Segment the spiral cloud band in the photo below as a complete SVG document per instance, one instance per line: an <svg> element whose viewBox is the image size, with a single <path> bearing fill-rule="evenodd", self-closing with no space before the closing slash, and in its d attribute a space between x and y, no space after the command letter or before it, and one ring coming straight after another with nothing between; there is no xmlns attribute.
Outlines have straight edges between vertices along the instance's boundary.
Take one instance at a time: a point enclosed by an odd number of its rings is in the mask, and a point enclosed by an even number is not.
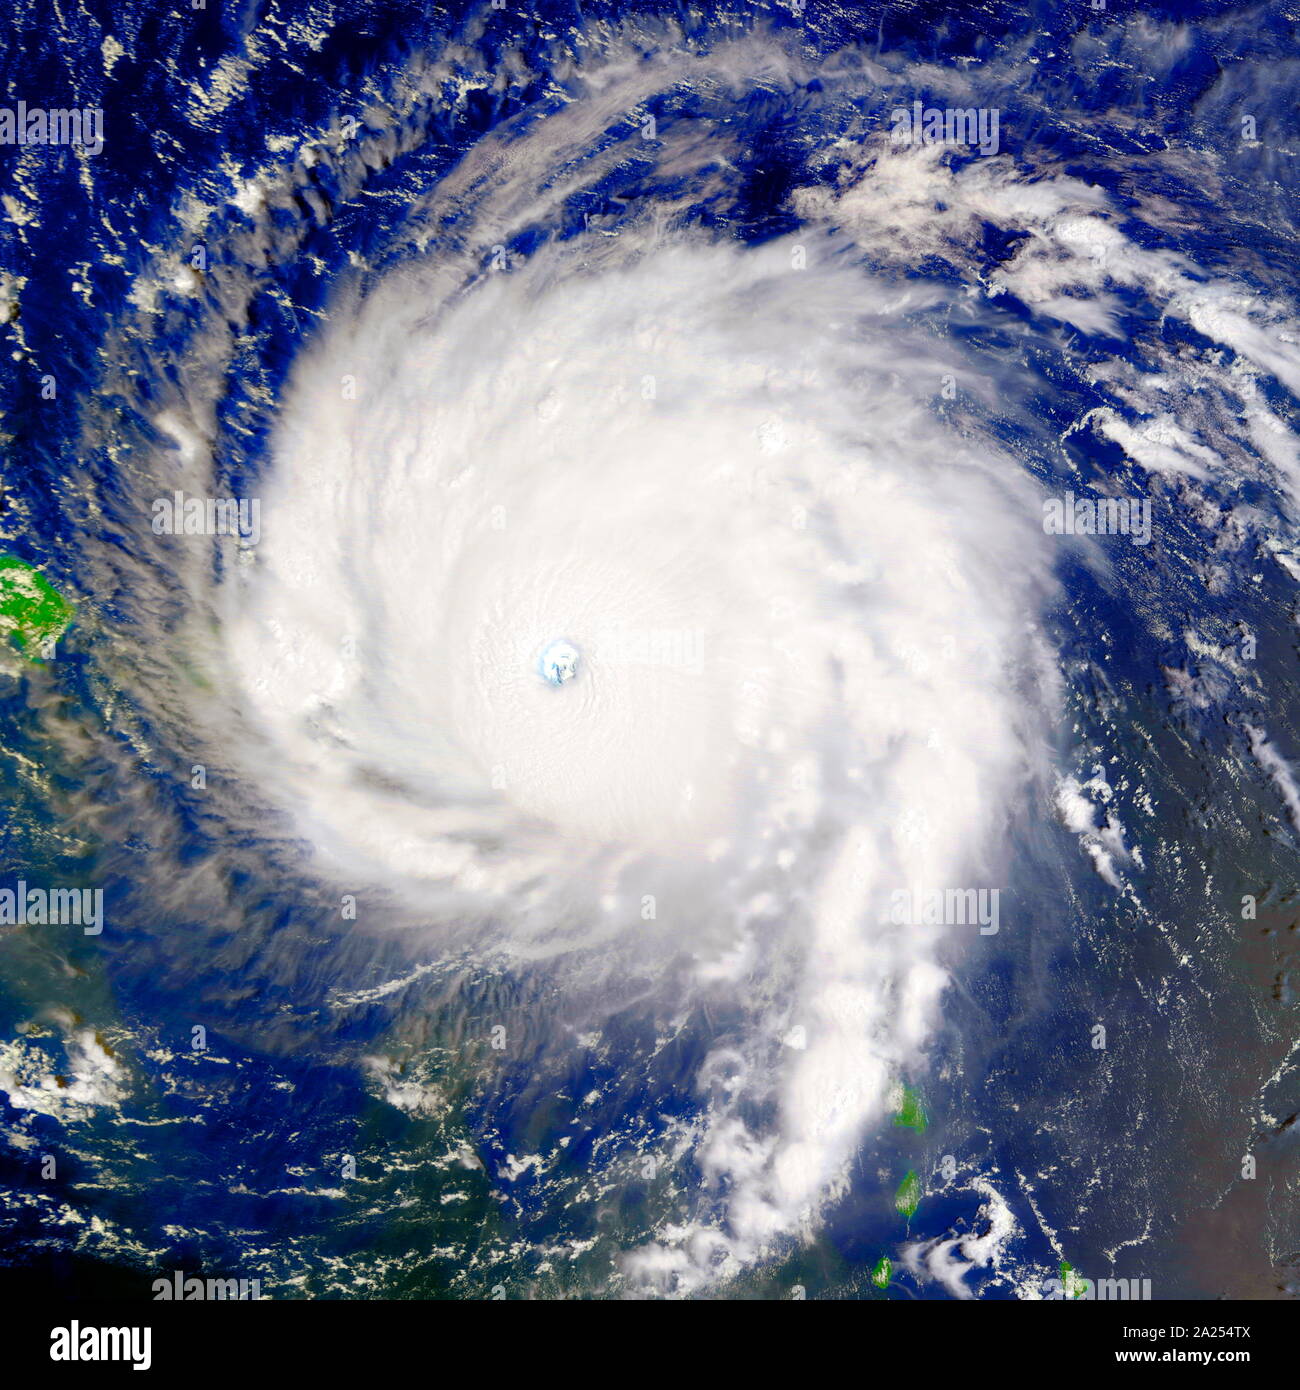
<svg viewBox="0 0 1300 1390"><path fill-rule="evenodd" d="M933 403L958 365L927 340L926 321L953 309L949 293L875 280L837 238L788 236L751 249L640 217L611 237L583 234L511 257L497 241L496 206L540 196L507 181L476 214L488 226L458 279L438 255L400 268L333 318L295 370L276 435L257 567L236 576L225 626L242 694L267 739L266 779L326 853L341 865L531 956L653 934L656 951L696 953L701 990L753 989L752 974L796 961L786 1043L759 1019L700 1143L704 1173L726 1192L726 1236L707 1224L677 1247L635 1256L634 1267L678 1287L721 1260L743 1263L812 1218L925 1033L943 985L935 931L889 920L890 896L903 887L998 882L999 812L1042 767L1051 701L1035 632L1050 573L1034 484L986 432L937 418ZM556 638L575 644L582 667L563 684L538 679L538 658ZM740 1117L754 1087L770 1088L776 1119L758 1134ZM557 159L545 124L513 156L526 171Z"/></svg>

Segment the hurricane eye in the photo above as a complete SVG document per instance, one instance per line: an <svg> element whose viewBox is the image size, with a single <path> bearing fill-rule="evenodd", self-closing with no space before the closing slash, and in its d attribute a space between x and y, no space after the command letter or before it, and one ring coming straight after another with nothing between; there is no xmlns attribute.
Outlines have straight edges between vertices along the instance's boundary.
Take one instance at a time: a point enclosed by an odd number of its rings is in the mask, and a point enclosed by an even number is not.
<svg viewBox="0 0 1300 1390"><path fill-rule="evenodd" d="M538 660L538 669L541 676L547 683L558 687L570 682L579 674L580 653L576 646L564 639L551 642L546 646Z"/></svg>

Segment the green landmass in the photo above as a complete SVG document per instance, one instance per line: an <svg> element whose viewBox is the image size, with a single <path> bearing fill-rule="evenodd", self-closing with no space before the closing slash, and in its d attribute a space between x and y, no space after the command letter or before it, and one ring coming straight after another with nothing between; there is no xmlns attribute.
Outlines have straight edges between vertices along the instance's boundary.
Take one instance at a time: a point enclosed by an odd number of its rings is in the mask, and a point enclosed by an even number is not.
<svg viewBox="0 0 1300 1390"><path fill-rule="evenodd" d="M12 555L0 554L0 633L28 659L40 660L46 644L58 640L72 621L75 609L45 579L36 569Z"/></svg>
<svg viewBox="0 0 1300 1390"><path fill-rule="evenodd" d="M919 1206L922 1190L920 1179L914 1170L909 1170L896 1191L894 1200L897 1210L909 1220Z"/></svg>
<svg viewBox="0 0 1300 1390"><path fill-rule="evenodd" d="M928 1125L928 1117L922 1101L916 1091L905 1085L902 1089L902 1097L893 1121L895 1126L909 1127L923 1133Z"/></svg>
<svg viewBox="0 0 1300 1390"><path fill-rule="evenodd" d="M1066 1298L1081 1298L1086 1292L1087 1286L1084 1277L1078 1274L1067 1261L1062 1261L1060 1265L1060 1278Z"/></svg>

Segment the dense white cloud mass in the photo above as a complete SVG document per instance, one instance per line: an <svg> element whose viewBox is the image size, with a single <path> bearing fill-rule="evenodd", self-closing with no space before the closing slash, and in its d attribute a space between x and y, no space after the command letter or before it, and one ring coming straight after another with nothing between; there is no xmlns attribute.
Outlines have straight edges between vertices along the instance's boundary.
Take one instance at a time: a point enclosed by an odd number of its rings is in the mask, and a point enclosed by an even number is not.
<svg viewBox="0 0 1300 1390"><path fill-rule="evenodd" d="M1035 622L1051 582L1037 489L1016 459L977 428L946 423L934 409L945 379L962 368L926 329L959 298L945 289L873 279L834 236L780 238L756 249L643 218L608 240L579 236L506 261L483 246L484 267L458 282L434 248L337 312L294 372L277 433L257 565L232 583L224 626L243 698L266 737L260 777L340 872L398 888L412 910L528 957L646 936L648 901L660 952L698 951L700 988L768 999L738 1057L709 1059L728 1073L699 1144L703 1171L726 1192L725 1229L708 1224L632 1258L636 1273L687 1288L721 1260L744 1262L814 1218L903 1065L923 1043L944 982L935 930L888 921L891 896L900 887L1001 883L996 838L1028 777L1043 770L1053 698ZM539 654L561 637L583 654L576 677L557 687L538 677ZM758 1131L741 1115L758 1098L774 1103L774 1120ZM484 220L524 191L507 184L477 214ZM519 168L551 164L526 143ZM754 983L781 971L789 990Z"/></svg>

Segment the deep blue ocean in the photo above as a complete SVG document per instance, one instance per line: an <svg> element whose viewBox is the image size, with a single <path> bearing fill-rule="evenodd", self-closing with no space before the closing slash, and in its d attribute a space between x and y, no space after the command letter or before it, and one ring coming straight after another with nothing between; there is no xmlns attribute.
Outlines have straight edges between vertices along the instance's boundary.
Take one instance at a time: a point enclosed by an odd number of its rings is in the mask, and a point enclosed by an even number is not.
<svg viewBox="0 0 1300 1390"><path fill-rule="evenodd" d="M103 889L104 930L0 924L0 1266L6 1287L144 1297L169 1272L258 1280L265 1298L1037 1298L1062 1274L1151 1281L1154 1298L1291 1298L1300 1293L1297 586L1300 568L1297 18L1283 5L666 5L152 4L89 0L73 13L15 0L0 26L0 104L102 110L103 150L0 144L0 549L37 569L76 610L50 661L7 648L0 663L1 882ZM720 806L736 861L654 843L654 889L606 857L611 899L657 892L662 935L594 931L596 891L565 877L606 804L637 829L662 820L654 769L715 755L663 693L600 753L588 797L554 788L606 735L582 727L519 813L509 820L457 761L407 744L411 702L451 711L430 742L522 750L505 696L461 694L458 613L523 611L585 558L667 468L713 469L746 417L747 392L776 403L762 450L780 497L798 458L886 459L898 484L808 504L829 559L815 579L737 505L639 521L668 567L699 532L718 538L697 591L724 595L704 622L743 642L739 571L778 567L805 620L790 642L831 649L845 715L798 689L765 768L796 744L818 767L812 804L779 801L766 771ZM927 804L946 863L1001 887L1001 929L874 953L823 931L835 837L857 825L887 862ZM424 505L421 478L458 450L490 503L540 523L480 566ZM263 499L264 545L157 535L150 504L175 492ZM1148 499L1150 542L1045 535L1036 497ZM692 400L680 436L625 430L599 384L642 348L661 397ZM998 151L891 141L892 111L997 111ZM449 805L479 872L504 886L480 912L431 868ZM317 617L355 613L365 652L355 684L341 685L313 657ZM940 678L945 593L908 568L926 545L953 563L957 676ZM938 720L960 756L935 782L900 759ZM916 646L879 685L852 677L855 611L873 652ZM915 1028L899 1023L931 970L943 973ZM1026 533L1002 522L1001 488L1033 510ZM798 1100L829 1077L835 1096L808 1121ZM438 473L429 493L453 515L459 485ZM633 727L669 709L647 752ZM869 1054L890 1080L858 1088ZM555 382L533 411L529 372ZM543 583L521 567L561 555ZM319 700L278 715L316 680Z"/></svg>

